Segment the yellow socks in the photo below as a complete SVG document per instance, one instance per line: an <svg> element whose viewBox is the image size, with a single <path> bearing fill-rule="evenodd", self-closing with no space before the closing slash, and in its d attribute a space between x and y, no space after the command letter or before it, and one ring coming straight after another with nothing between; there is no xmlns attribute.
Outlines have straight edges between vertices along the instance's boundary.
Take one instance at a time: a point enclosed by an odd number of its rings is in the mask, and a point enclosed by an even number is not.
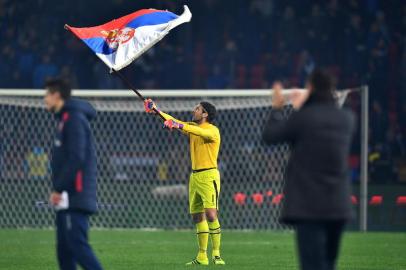
<svg viewBox="0 0 406 270"><path fill-rule="evenodd" d="M217 256L220 257L221 230L220 224L217 218L214 222L208 222L204 220L196 224L198 244L199 246L199 251L197 257L198 261L207 261L207 250L209 233L210 233L212 244L212 256L213 258Z"/></svg>
<svg viewBox="0 0 406 270"><path fill-rule="evenodd" d="M221 228L218 219L216 219L216 220L212 222L208 222L208 227L209 229L212 242L212 257L219 256L220 256L220 252L221 232Z"/></svg>
<svg viewBox="0 0 406 270"><path fill-rule="evenodd" d="M207 250L208 242L209 228L208 224L206 220L204 220L199 223L196 224L197 234L198 243L199 247L199 251L198 254L197 259L202 261L207 260Z"/></svg>

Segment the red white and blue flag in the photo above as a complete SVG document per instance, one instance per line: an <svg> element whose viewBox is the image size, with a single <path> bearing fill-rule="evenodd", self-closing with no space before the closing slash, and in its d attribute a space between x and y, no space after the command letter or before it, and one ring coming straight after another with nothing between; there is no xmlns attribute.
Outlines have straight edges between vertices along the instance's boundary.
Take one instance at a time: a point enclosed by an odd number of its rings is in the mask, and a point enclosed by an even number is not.
<svg viewBox="0 0 406 270"><path fill-rule="evenodd" d="M183 13L179 16L166 10L146 9L140 10L120 18L98 26L78 28L65 25L65 27L80 39L108 66L114 70L119 70L128 65L168 34L170 30L183 23L190 22L192 15L186 4Z"/></svg>

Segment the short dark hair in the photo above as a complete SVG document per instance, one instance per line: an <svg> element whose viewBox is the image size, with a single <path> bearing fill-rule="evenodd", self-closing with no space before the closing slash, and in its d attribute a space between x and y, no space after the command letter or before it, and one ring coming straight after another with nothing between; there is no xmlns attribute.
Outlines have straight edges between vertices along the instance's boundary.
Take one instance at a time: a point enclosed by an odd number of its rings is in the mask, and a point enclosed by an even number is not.
<svg viewBox="0 0 406 270"><path fill-rule="evenodd" d="M46 81L45 86L45 87L48 91L52 93L59 92L62 99L65 100L69 99L71 96L71 88L68 82L62 79L58 78L53 78L55 79L50 79Z"/></svg>
<svg viewBox="0 0 406 270"><path fill-rule="evenodd" d="M330 100L334 100L333 89L334 91L335 85L335 79L326 71L323 69L317 68L309 75L308 82L312 87L314 91L310 94L318 99L327 101Z"/></svg>
<svg viewBox="0 0 406 270"><path fill-rule="evenodd" d="M215 120L217 113L216 109L214 105L206 101L204 101L200 102L200 104L207 113L208 114L207 121L211 123Z"/></svg>

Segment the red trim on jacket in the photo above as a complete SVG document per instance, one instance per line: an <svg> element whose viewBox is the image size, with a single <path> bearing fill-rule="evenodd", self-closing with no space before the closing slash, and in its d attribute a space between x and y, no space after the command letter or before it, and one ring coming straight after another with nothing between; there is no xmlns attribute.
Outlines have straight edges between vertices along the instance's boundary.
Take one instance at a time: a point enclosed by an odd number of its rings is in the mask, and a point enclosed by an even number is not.
<svg viewBox="0 0 406 270"><path fill-rule="evenodd" d="M83 190L83 176L82 171L78 171L76 175L75 184L75 188L76 192L82 192Z"/></svg>
<svg viewBox="0 0 406 270"><path fill-rule="evenodd" d="M62 116L62 121L65 122L69 119L69 113L68 112L64 112Z"/></svg>

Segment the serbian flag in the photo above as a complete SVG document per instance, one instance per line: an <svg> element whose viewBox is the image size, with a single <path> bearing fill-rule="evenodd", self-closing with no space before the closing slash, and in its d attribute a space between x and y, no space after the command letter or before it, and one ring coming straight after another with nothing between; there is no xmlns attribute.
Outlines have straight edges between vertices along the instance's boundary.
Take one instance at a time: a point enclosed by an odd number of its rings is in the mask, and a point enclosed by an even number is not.
<svg viewBox="0 0 406 270"><path fill-rule="evenodd" d="M183 13L179 16L166 10L146 9L140 10L120 18L98 26L78 28L65 25L65 27L80 39L108 66L113 70L117 71L127 66L165 36L172 29L183 23L190 22L192 15L189 9L185 4Z"/></svg>

